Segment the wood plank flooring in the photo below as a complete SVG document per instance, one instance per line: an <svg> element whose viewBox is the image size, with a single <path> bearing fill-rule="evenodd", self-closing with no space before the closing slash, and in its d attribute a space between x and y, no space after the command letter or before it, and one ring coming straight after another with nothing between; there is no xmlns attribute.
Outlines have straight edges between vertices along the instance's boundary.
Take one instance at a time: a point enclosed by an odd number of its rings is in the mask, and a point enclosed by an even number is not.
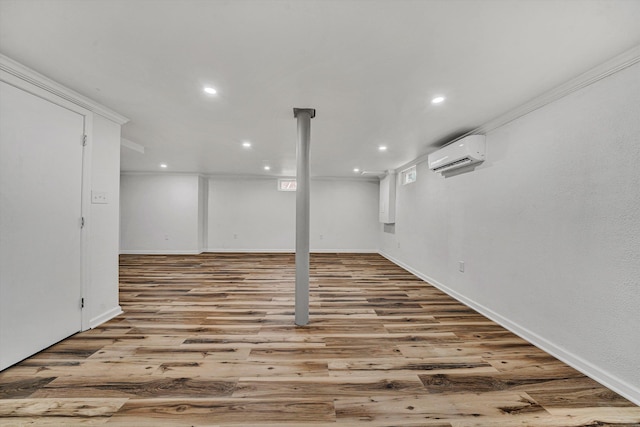
<svg viewBox="0 0 640 427"><path fill-rule="evenodd" d="M292 254L204 254L184 256L121 256L121 304L125 313L96 329L80 333L0 373L0 426L44 425L49 426L99 425L106 426L334 426L338 425L462 427L481 426L640 426L640 408L514 335L376 254L313 254L311 262L311 323L305 327L294 327L294 260Z"/></svg>

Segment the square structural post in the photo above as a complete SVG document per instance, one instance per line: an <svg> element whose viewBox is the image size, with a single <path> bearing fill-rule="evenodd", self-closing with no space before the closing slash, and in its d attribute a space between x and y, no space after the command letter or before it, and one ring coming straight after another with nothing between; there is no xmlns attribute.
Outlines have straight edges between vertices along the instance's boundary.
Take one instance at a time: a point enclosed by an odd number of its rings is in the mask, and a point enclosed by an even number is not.
<svg viewBox="0 0 640 427"><path fill-rule="evenodd" d="M310 184L309 161L310 135L310 121L315 115L315 109L305 108L294 108L294 116L297 120L297 166L296 179L297 183L296 194L296 251L295 258L296 272L295 295L295 325L303 326L309 323L309 280L310 250L309 246L310 238Z"/></svg>

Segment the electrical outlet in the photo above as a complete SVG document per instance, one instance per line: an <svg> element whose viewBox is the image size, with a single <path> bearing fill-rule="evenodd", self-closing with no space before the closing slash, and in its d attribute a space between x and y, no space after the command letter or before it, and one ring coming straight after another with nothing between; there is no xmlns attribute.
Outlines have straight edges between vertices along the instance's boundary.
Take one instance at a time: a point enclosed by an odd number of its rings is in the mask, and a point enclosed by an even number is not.
<svg viewBox="0 0 640 427"><path fill-rule="evenodd" d="M460 272L464 272L465 266L465 262L463 261L459 261L459 270Z"/></svg>
<svg viewBox="0 0 640 427"><path fill-rule="evenodd" d="M91 194L91 203L94 204L108 204L108 196L107 192L92 191Z"/></svg>
<svg viewBox="0 0 640 427"><path fill-rule="evenodd" d="M234 233L233 235L233 239L237 239L238 237L238 235Z"/></svg>
<svg viewBox="0 0 640 427"><path fill-rule="evenodd" d="M320 234L319 237L320 240L323 240L324 237L323 234Z"/></svg>

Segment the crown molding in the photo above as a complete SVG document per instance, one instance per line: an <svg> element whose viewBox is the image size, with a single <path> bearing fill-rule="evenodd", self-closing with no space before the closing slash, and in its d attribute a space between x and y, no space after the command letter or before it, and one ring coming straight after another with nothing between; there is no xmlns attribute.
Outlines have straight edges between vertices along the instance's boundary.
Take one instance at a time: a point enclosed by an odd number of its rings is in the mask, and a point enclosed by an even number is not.
<svg viewBox="0 0 640 427"><path fill-rule="evenodd" d="M121 171L119 176L178 176L185 177L183 176L198 177L207 177L201 173L195 172L185 172L165 171L159 170L157 171Z"/></svg>
<svg viewBox="0 0 640 427"><path fill-rule="evenodd" d="M79 93L72 90L19 63L4 55L0 54L0 70L5 72L70 102L104 117L120 125L127 123L129 119L104 106L103 106Z"/></svg>
<svg viewBox="0 0 640 427"><path fill-rule="evenodd" d="M120 176L197 176L208 179L227 180L231 180L275 181L279 179L295 179L295 176L276 176L244 174L212 174L192 172L158 171L121 171ZM318 182L316 181L365 182L379 182L378 177L368 178L370 177L348 177L326 176L311 176L311 181Z"/></svg>
<svg viewBox="0 0 640 427"><path fill-rule="evenodd" d="M145 152L145 147L142 145L132 141L125 138L121 138L121 144L122 146L137 152L144 154Z"/></svg>
<svg viewBox="0 0 640 427"><path fill-rule="evenodd" d="M457 141L467 136L477 134L486 134L536 110L565 97L579 90L595 83L633 65L640 62L640 44L607 61L548 91L539 96L532 99L483 124L461 136L445 144L445 146ZM429 153L426 153L409 162L397 167L395 171L400 171L413 165L426 161ZM442 147L438 147L432 151Z"/></svg>
<svg viewBox="0 0 640 427"><path fill-rule="evenodd" d="M468 133L471 134L485 134L529 113L547 105L568 95L603 79L635 64L640 62L640 45L639 45L591 69L537 97L482 125Z"/></svg>
<svg viewBox="0 0 640 427"><path fill-rule="evenodd" d="M296 175L265 175L243 174L230 174L219 173L215 174L202 174L204 177L213 179L242 180L268 180L291 179L295 179ZM322 175L314 176L313 175L309 178L313 181L340 181L363 182L378 182L378 177L345 176L320 176Z"/></svg>

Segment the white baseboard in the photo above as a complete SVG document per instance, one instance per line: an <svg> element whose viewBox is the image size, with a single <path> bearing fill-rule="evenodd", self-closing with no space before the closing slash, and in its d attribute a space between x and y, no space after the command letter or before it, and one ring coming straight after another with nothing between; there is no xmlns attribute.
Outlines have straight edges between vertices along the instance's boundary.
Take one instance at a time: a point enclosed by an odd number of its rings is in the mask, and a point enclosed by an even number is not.
<svg viewBox="0 0 640 427"><path fill-rule="evenodd" d="M365 254L370 253L376 253L380 252L376 249L311 249L310 253L361 253Z"/></svg>
<svg viewBox="0 0 640 427"><path fill-rule="evenodd" d="M199 250L125 250L121 249L119 253L121 254L148 255L180 255L199 254L203 252Z"/></svg>
<svg viewBox="0 0 640 427"><path fill-rule="evenodd" d="M294 253L296 249L266 249L244 248L208 248L203 251L209 253Z"/></svg>
<svg viewBox="0 0 640 427"><path fill-rule="evenodd" d="M274 249L238 248L208 248L201 251L199 250L120 250L119 254L148 255L180 255L199 254L204 252L211 253L287 253L295 253L295 249ZM310 253L379 253L378 249L346 249L311 249Z"/></svg>
<svg viewBox="0 0 640 427"><path fill-rule="evenodd" d="M123 313L120 304L110 310L95 317L89 320L89 328L92 329L110 320Z"/></svg>
<svg viewBox="0 0 640 427"><path fill-rule="evenodd" d="M629 383L609 373L579 356L568 351L561 346L554 343L482 305L468 298L454 290L442 284L425 274L398 260L382 251L377 251L380 255L444 292L452 297L502 326L520 337L579 371L636 404L640 406L640 389Z"/></svg>
<svg viewBox="0 0 640 427"><path fill-rule="evenodd" d="M240 253L295 253L295 248L287 249L259 249L251 248L253 249L239 248L209 248L203 251L209 253L231 253L235 252ZM310 253L378 253L378 249L311 249Z"/></svg>

